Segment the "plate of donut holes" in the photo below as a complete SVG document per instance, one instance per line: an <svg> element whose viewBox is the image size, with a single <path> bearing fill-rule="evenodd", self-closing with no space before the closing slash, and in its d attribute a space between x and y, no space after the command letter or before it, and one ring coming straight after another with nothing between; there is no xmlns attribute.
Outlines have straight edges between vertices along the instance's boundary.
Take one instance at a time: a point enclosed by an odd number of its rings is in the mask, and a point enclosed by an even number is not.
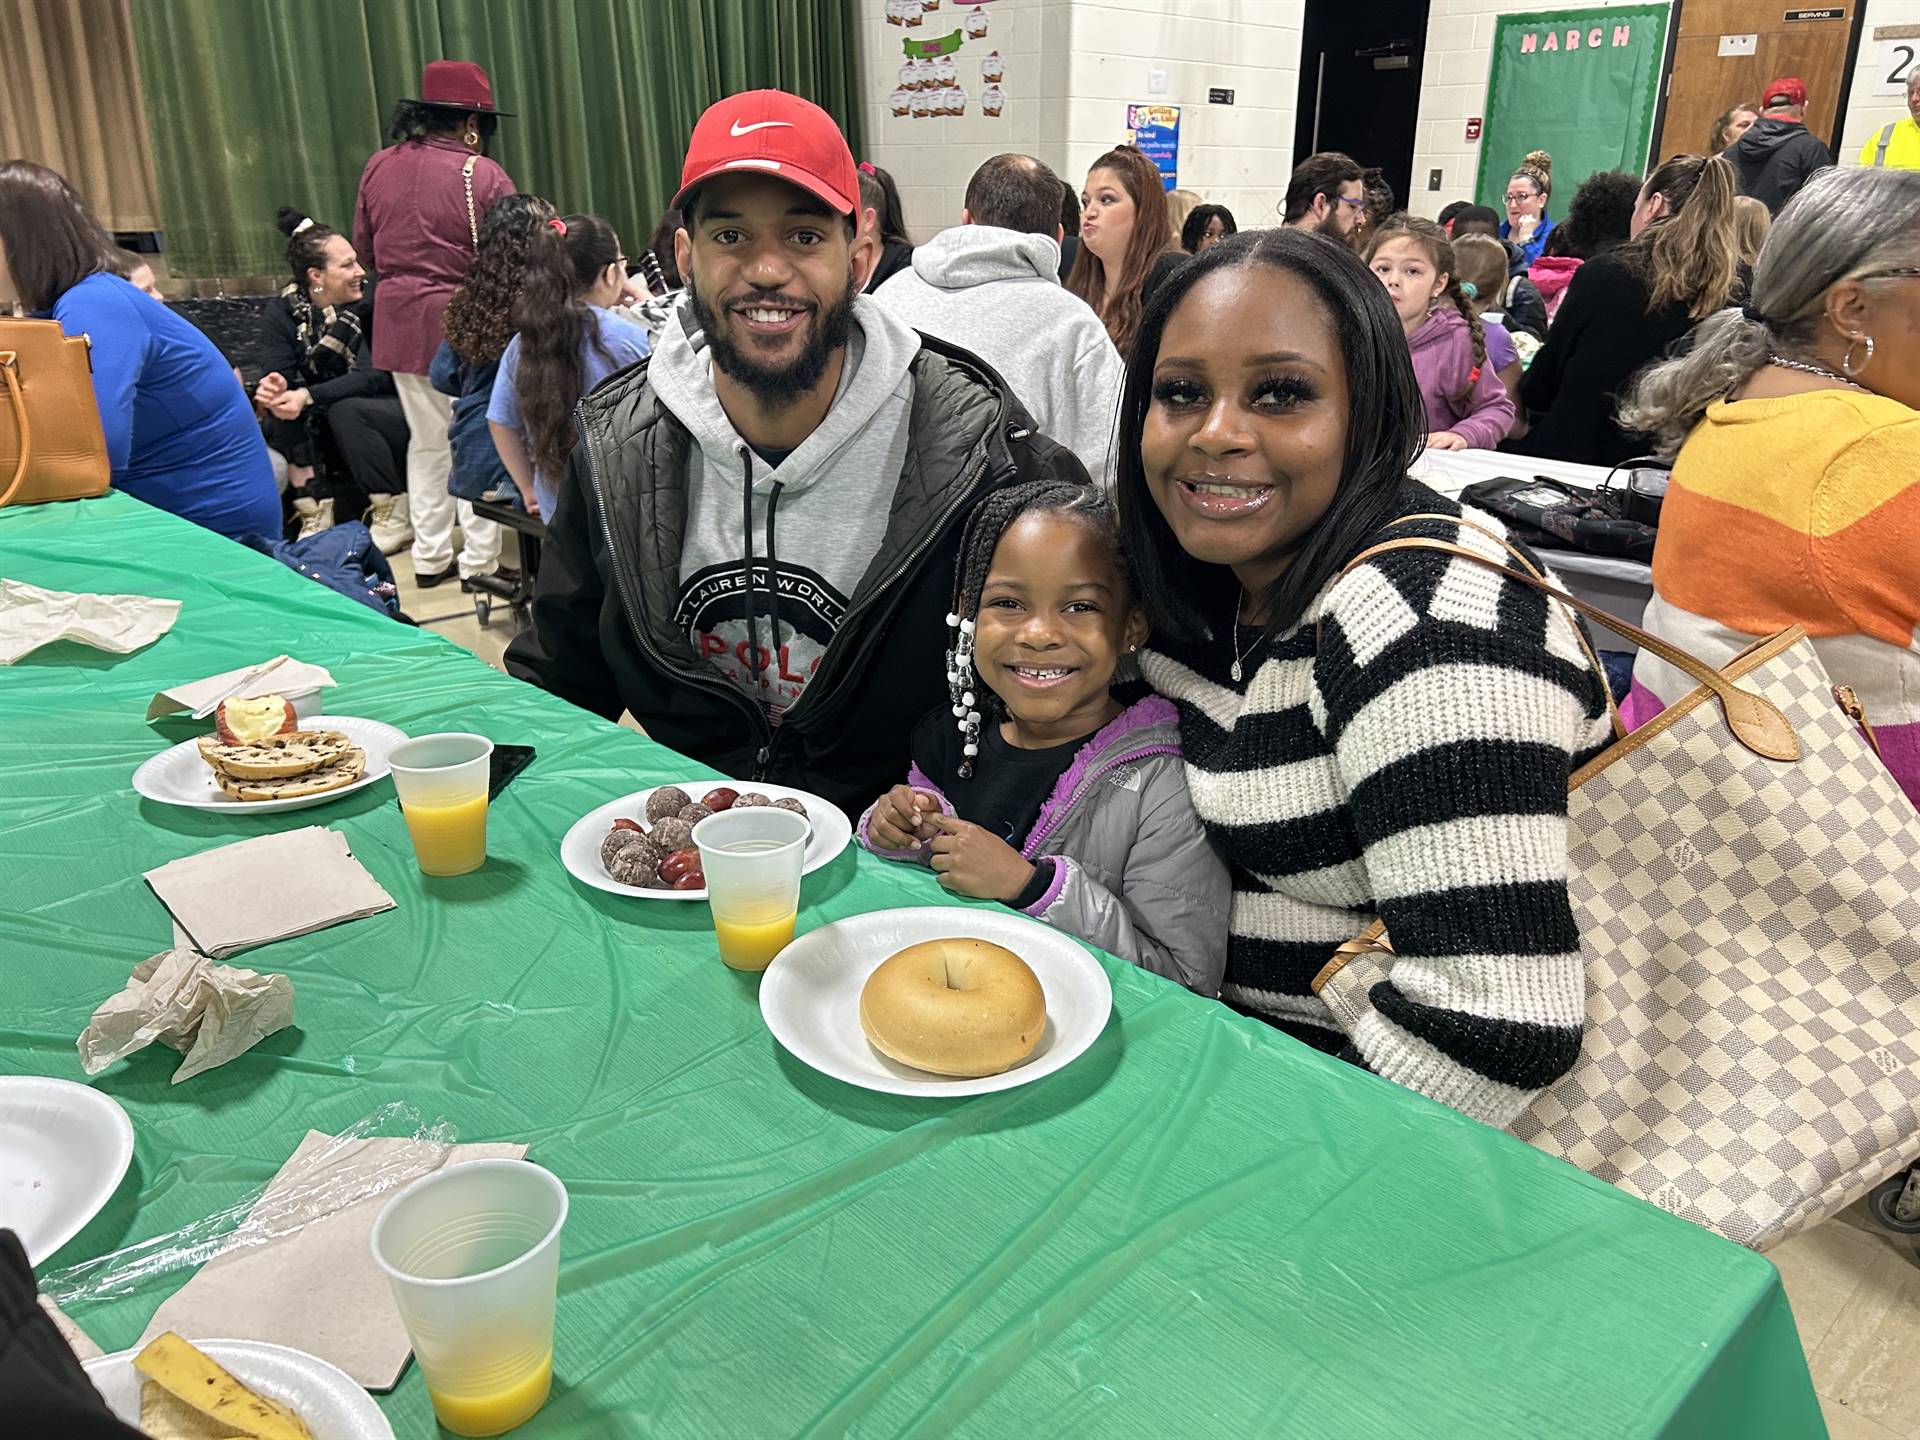
<svg viewBox="0 0 1920 1440"><path fill-rule="evenodd" d="M779 1044L808 1067L852 1085L886 1094L965 1097L1008 1089L1051 1075L1089 1049L1105 1026L1113 1004L1108 976L1097 960L1076 941L1040 923L1012 913L952 906L878 911L831 922L800 936L775 959L760 983L762 1017Z"/></svg>

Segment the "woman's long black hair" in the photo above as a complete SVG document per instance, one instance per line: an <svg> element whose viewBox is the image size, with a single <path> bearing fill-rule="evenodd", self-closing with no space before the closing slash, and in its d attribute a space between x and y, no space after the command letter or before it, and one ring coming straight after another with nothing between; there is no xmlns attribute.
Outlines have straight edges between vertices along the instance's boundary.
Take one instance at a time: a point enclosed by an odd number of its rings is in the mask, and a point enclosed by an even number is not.
<svg viewBox="0 0 1920 1440"><path fill-rule="evenodd" d="M571 415L585 388L582 340L608 355L596 317L583 296L599 274L620 258L620 242L613 228L602 217L572 214L535 227L529 239L523 283L511 317L520 342L517 377L520 406L534 463L551 476L561 472L577 438Z"/></svg>
<svg viewBox="0 0 1920 1440"><path fill-rule="evenodd" d="M1223 269L1269 266L1295 276L1315 294L1344 360L1349 405L1344 466L1332 503L1299 544L1287 570L1260 601L1270 635L1277 636L1297 623L1317 593L1399 512L1399 489L1422 444L1427 425L1404 334L1384 287L1346 246L1307 231L1279 229L1250 232L1223 240L1180 267L1156 290L1146 309L1128 360L1119 413L1116 493L1124 548L1154 635L1189 642L1215 637L1232 621L1228 606L1239 587L1228 568L1195 560L1183 551L1149 490L1140 444L1151 400L1152 378L1168 319L1196 286Z"/></svg>

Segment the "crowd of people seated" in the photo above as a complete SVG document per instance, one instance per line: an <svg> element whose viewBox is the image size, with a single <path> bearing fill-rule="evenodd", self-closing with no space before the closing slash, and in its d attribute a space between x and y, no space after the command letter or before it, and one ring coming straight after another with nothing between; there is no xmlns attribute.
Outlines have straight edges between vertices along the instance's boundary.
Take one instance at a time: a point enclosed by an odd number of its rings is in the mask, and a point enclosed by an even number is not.
<svg viewBox="0 0 1920 1440"><path fill-rule="evenodd" d="M207 339L128 280L122 257L59 175L23 161L0 166L0 296L91 336L116 485L223 534L273 533L281 521L267 445L285 457L298 518L315 530L365 510L383 550L407 547L421 585L495 574L501 537L471 501L512 502L545 528L532 622L507 650L508 672L730 774L802 786L850 809L871 852L931 868L954 893L1006 903L1478 1118L1505 1124L1576 1058L1585 1014L1579 937L1568 898L1567 777L1610 741L1608 682L1535 590L1416 549L1367 554L1388 536L1462 537L1464 508L1408 477L1422 450L1495 449L1604 466L1650 454L1672 460L1646 624L1712 663L1795 623L1875 723L1887 768L1920 800L1920 417L1920 175L1886 164L1834 171L1790 78L1716 121L1709 152L1556 184L1550 155L1527 153L1496 208L1456 202L1434 220L1399 209L1379 172L1334 151L1307 157L1265 225L1178 190L1130 145L1102 153L1075 187L1031 155L986 159L947 228L915 245L892 176L856 159L824 110L776 90L729 96L700 117L664 218L638 257L608 222L524 192L485 154L500 117L479 66L438 61L395 115L391 144L368 160L350 232L283 211L290 280L265 320L271 367L249 397ZM1623 710L1643 724L1694 682L1642 651ZM1330 950L1382 919L1397 959L1326 968Z"/></svg>

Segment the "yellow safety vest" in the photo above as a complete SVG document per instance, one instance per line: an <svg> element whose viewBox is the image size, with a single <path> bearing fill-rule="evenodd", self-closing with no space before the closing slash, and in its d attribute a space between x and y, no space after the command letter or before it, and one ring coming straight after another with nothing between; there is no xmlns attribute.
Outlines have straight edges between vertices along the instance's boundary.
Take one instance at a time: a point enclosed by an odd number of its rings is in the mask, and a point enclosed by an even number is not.
<svg viewBox="0 0 1920 1440"><path fill-rule="evenodd" d="M1861 166L1920 170L1920 125L1910 116L1884 126L1868 138L1860 153L1859 162Z"/></svg>

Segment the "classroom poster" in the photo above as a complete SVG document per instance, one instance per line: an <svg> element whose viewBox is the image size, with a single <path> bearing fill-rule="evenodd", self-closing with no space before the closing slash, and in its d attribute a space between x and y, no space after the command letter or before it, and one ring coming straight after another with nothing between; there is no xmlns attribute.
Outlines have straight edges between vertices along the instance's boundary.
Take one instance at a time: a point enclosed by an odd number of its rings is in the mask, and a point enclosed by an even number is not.
<svg viewBox="0 0 1920 1440"><path fill-rule="evenodd" d="M1146 158L1152 161L1160 172L1164 190L1171 191L1178 186L1178 150L1180 106L1164 104L1129 104L1127 124L1135 145Z"/></svg>
<svg viewBox="0 0 1920 1440"><path fill-rule="evenodd" d="M1501 210L1507 181L1528 151L1545 150L1553 157L1553 196L1548 213L1559 217L1578 182L1598 171L1617 169L1644 174L1665 53L1669 8L1664 2L1599 9L1564 10L1500 16L1496 23L1475 200Z"/></svg>

